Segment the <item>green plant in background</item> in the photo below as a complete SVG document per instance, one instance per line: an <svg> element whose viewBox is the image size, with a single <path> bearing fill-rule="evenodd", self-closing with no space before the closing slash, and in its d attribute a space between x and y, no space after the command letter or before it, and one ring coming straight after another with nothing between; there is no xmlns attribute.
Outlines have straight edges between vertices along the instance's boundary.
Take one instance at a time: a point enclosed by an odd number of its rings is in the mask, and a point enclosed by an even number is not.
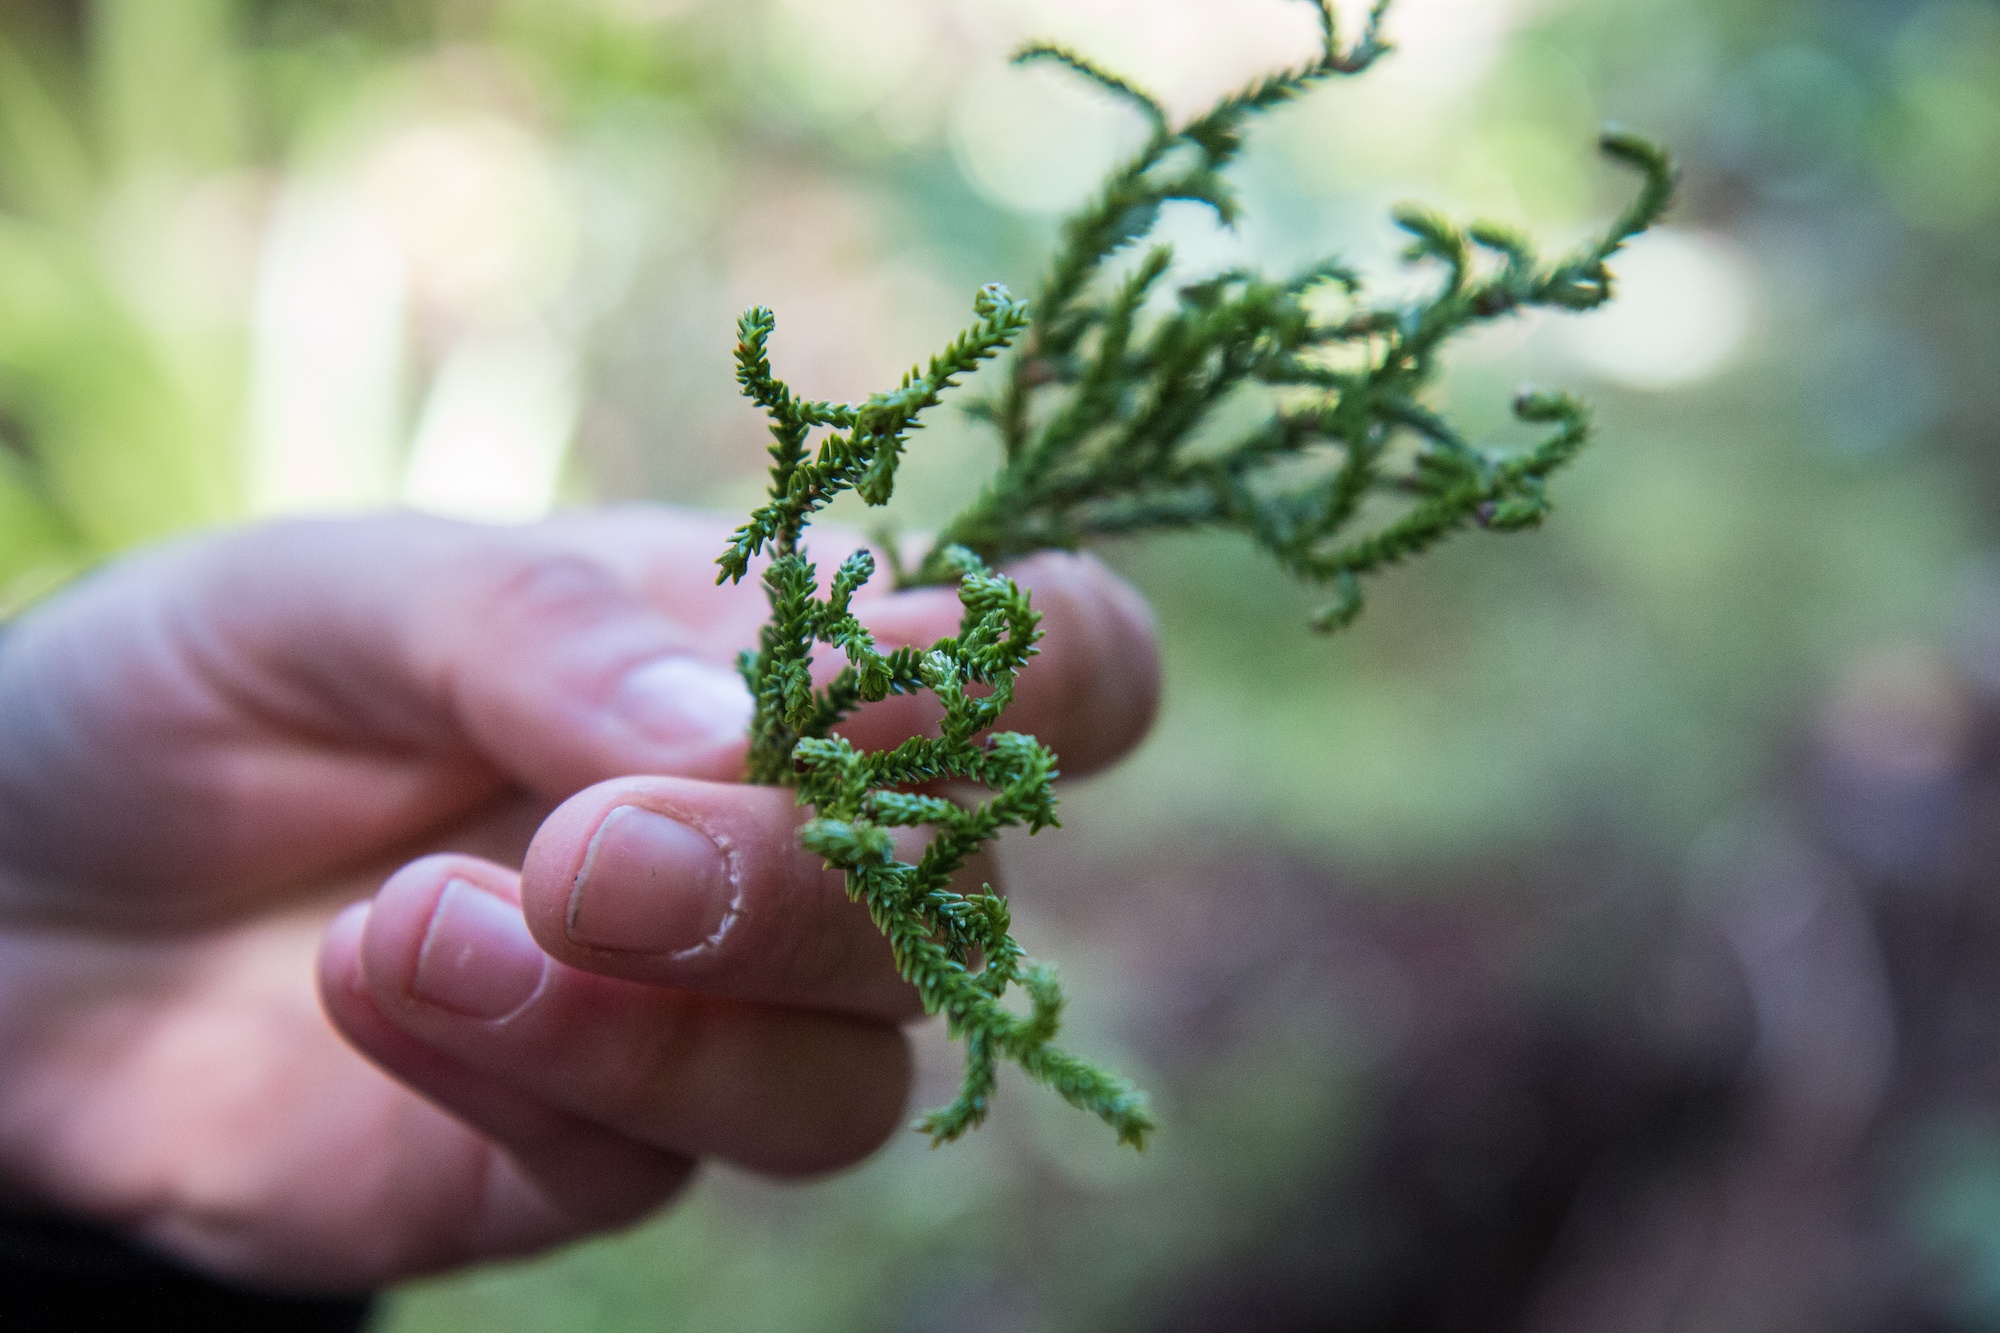
<svg viewBox="0 0 2000 1333"><path fill-rule="evenodd" d="M1418 299L1370 303L1358 274L1330 260L1283 281L1236 269L1181 287L1165 311L1151 309L1174 256L1158 244L1124 274L1108 272L1114 260L1148 236L1168 201L1196 201L1232 224L1239 207L1223 173L1242 148L1248 121L1334 76L1361 74L1388 50L1380 26L1392 0L1379 0L1356 44L1342 45L1331 0L1314 0L1323 36L1318 60L1252 83L1176 129L1156 99L1070 50L1037 44L1017 58L1059 62L1140 111L1152 128L1146 144L1063 229L1060 246L1032 309L995 284L978 293L975 324L898 388L854 406L798 399L770 368L771 311L756 308L739 321L738 381L772 420L770 493L720 557L721 580L741 580L761 553L772 617L740 667L755 699L750 778L794 787L814 812L801 842L839 870L892 944L899 969L967 1048L959 1097L918 1123L938 1144L955 1139L984 1120L999 1061L1006 1058L1140 1147L1153 1126L1142 1095L1123 1080L1054 1047L1063 998L1050 968L1026 961L998 894L955 892L952 876L1004 827L1054 825L1055 755L1028 735L995 731L1039 634L1027 594L990 564L1099 537L1209 526L1240 530L1296 577L1333 592L1315 624L1325 630L1350 624L1363 605L1359 580L1472 525L1507 532L1537 526L1549 511L1545 481L1586 443L1587 411L1568 395L1523 391L1514 406L1520 421L1553 429L1538 445L1510 451L1477 447L1422 402L1449 338L1532 306L1588 311L1611 299L1610 257L1660 217L1673 193L1673 170L1663 151L1630 133L1606 132L1602 150L1643 174L1641 194L1602 237L1550 264L1519 233L1486 223L1464 228L1421 208L1399 211L1409 261L1440 264L1444 281ZM873 507L888 503L909 437L954 381L1018 342L999 395L972 408L998 431L1005 455L999 473L898 584L957 584L964 614L957 636L881 654L849 605L876 569L867 551L847 558L823 598L800 539L814 515L849 489ZM928 689L945 705L941 733L882 752L860 752L834 729L862 704ZM1210 439L1222 406L1246 392L1262 395L1262 421L1232 438ZM971 808L927 790L945 781L977 782L994 794ZM809 674L817 645L844 652L848 664L823 688ZM915 863L899 859L891 829L937 830ZM1029 998L1026 1015L1004 1003L1016 984Z"/></svg>
<svg viewBox="0 0 2000 1333"><path fill-rule="evenodd" d="M0 7L0 614L9 614L111 553L140 542L241 516L235 437L242 387L240 335L207 310L219 282L172 249L179 236L167 182L229 180L250 161L236 49L225 5L104 0L90 6L18 3Z"/></svg>

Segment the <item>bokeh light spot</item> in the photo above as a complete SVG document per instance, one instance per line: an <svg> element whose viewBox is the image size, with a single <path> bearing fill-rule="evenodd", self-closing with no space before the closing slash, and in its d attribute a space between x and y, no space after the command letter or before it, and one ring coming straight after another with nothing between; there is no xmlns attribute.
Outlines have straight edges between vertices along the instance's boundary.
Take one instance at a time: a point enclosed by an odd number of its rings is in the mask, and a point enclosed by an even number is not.
<svg viewBox="0 0 2000 1333"><path fill-rule="evenodd" d="M1612 305L1560 326L1570 354L1603 378L1632 389L1657 392L1689 386L1722 372L1738 358L1751 329L1755 307L1751 264L1741 248L1717 235L1663 228L1633 244L1613 261L1618 298Z"/></svg>

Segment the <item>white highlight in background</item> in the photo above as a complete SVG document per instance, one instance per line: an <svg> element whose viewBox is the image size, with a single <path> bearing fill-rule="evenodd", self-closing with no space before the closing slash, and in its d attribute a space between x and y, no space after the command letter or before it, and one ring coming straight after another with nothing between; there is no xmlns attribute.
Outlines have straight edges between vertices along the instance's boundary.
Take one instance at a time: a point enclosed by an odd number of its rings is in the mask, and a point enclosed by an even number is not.
<svg viewBox="0 0 2000 1333"><path fill-rule="evenodd" d="M543 516L553 505L565 454L577 420L579 401L573 354L546 333L523 331L469 335L455 347L437 374L417 427L402 498L410 506L459 518L494 521L524 521Z"/></svg>
<svg viewBox="0 0 2000 1333"><path fill-rule="evenodd" d="M996 63L971 75L950 108L949 135L962 173L975 190L992 202L1018 213L1055 215L1080 205L1117 160L1144 142L1146 130L1142 118L1070 72L1043 63L1023 68Z"/></svg>
<svg viewBox="0 0 2000 1333"><path fill-rule="evenodd" d="M330 189L300 185L288 189L278 203L260 256L253 321L247 467L250 504L258 514L340 511L378 506L394 500L399 472L399 404L402 390L406 284L400 246L385 221L357 201Z"/></svg>
<svg viewBox="0 0 2000 1333"><path fill-rule="evenodd" d="M1178 123L1231 90L1311 57L1321 34L1309 6L1273 0L1218 5L1212 0L958 0L964 13L1032 38L1063 42L1160 97ZM1073 74L1046 64L1014 69L984 51L966 72L949 108L947 133L962 173L977 192L1002 207L1024 214L1060 214L1084 202L1110 167L1144 143L1147 127L1135 111ZM1401 170L1430 149L1426 140L1455 97L1477 86L1495 66L1519 20L1513 0L1397 0L1384 28L1395 52L1358 81L1337 80L1339 95L1309 99L1306 115L1329 118L1311 137L1351 154L1355 141L1388 147L1389 164ZM1359 41L1367 4L1341 5L1343 45Z"/></svg>
<svg viewBox="0 0 2000 1333"><path fill-rule="evenodd" d="M1722 372L1737 360L1752 328L1755 300L1751 261L1738 244L1711 234L1660 227L1630 245L1611 261L1616 280L1614 301L1598 311L1559 322L1570 355L1607 380L1640 391L1661 392L1692 385Z"/></svg>
<svg viewBox="0 0 2000 1333"><path fill-rule="evenodd" d="M1419 89L1447 97L1477 87L1500 60L1508 37L1520 20L1512 0L1400 0L1390 9L1384 32L1393 49L1389 57L1364 76L1367 82L1390 84L1404 95ZM1344 27L1350 39L1358 35L1366 6L1343 5Z"/></svg>

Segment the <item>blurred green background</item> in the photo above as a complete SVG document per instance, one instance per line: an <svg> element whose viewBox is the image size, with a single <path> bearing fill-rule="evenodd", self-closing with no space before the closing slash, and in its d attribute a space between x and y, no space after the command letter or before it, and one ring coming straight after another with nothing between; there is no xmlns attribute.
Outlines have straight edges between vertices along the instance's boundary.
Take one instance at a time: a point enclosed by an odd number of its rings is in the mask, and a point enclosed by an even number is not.
<svg viewBox="0 0 2000 1333"><path fill-rule="evenodd" d="M1152 1326L1176 1276L1249 1245L1359 1139L1409 987L1353 951L1251 947L1293 930L1258 874L1517 923L1539 866L1597 857L1576 911L1642 922L1835 699L1877 681L1917 707L1947 703L2000 492L2000 5L1973 0L1401 0L1388 27L1401 50L1376 72L1272 117L1242 169L1250 217L1226 236L1193 210L1166 219L1190 268L1344 252L1396 282L1388 206L1408 196L1568 240L1609 215L1630 185L1589 151L1600 122L1625 121L1677 149L1687 186L1670 226L1628 252L1620 305L1587 318L1527 320L1459 348L1445 396L1462 419L1501 432L1518 381L1579 389L1598 404L1600 443L1556 485L1557 519L1536 536L1467 539L1378 585L1363 623L1331 641L1305 631L1309 600L1228 540L1108 550L1160 609L1168 696L1158 732L1131 765L1067 794L1065 830L1017 850L1026 940L1067 968L1078 1048L1117 1059L1161 1097L1160 1146L1133 1158L1044 1099L1007 1090L991 1129L946 1152L906 1140L839 1182L785 1190L719 1172L657 1225L532 1263L417 1285L386 1303L384 1330L1096 1329ZM732 319L752 302L778 310L778 368L813 395L861 397L950 336L987 279L1030 290L1058 219L1138 131L1115 106L1004 56L1027 36L1064 38L1186 108L1312 46L1311 9L1273 0L0 0L0 599L14 608L134 543L268 515L404 505L512 521L558 506L637 497L738 510L758 491L762 424L733 394ZM970 425L943 423L914 449L897 520L919 527L965 497L987 447ZM1187 1017L1218 956L1265 987L1221 1032ZM1555 987L1644 939L1621 925L1599 952L1528 951ZM1999 1203L1950 1232L1994 1252ZM928 1094L950 1079L949 1051L926 1040ZM1956 1308L1991 1320L1974 1282Z"/></svg>

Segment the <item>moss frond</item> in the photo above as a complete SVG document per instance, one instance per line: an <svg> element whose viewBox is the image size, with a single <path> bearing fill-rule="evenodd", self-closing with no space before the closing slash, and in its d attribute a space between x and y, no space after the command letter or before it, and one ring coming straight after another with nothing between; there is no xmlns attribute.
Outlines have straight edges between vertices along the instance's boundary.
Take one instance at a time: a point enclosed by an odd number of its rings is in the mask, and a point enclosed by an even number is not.
<svg viewBox="0 0 2000 1333"><path fill-rule="evenodd" d="M1304 0L1318 10L1322 48L1313 60L1252 82L1176 128L1158 99L1070 49L1036 44L1016 58L1060 65L1138 111L1152 133L1067 223L1032 308L995 284L979 291L972 325L897 388L852 406L799 399L771 369L772 313L760 307L738 322L737 380L771 422L769 493L719 557L719 581L742 580L760 555L771 616L739 666L754 698L750 779L792 786L813 812L801 842L835 868L891 944L898 969L966 1050L960 1095L918 1122L940 1144L984 1120L1002 1060L1108 1123L1122 1142L1141 1147L1154 1127L1143 1095L1124 1080L1056 1047L1063 999L1052 970L1025 958L999 895L956 891L953 876L1005 827L1053 827L1056 756L1031 736L997 730L1041 632L1027 593L996 568L1011 558L1113 535L1206 527L1239 531L1293 576L1328 592L1316 628L1348 626L1363 609L1363 579L1471 528L1507 533L1538 526L1549 512L1548 482L1589 440L1588 409L1564 394L1526 390L1513 405L1517 419L1547 431L1536 445L1510 450L1478 447L1426 403L1445 344L1468 329L1536 307L1589 311L1612 297L1611 259L1667 209L1676 181L1666 152L1629 131L1606 130L1601 151L1642 178L1634 202L1588 245L1546 263L1526 236L1489 222L1463 225L1421 207L1398 211L1409 263L1435 267L1439 281L1416 299L1373 301L1359 276L1333 257L1283 280L1238 270L1184 285L1156 312L1173 254L1159 245L1121 277L1109 273L1117 256L1146 239L1168 201L1198 201L1230 224L1239 206L1225 175L1253 119L1328 80L1362 73L1390 49L1382 28L1391 0L1375 3L1357 40L1344 45L1332 0ZM873 506L889 501L902 454L925 415L965 373L1012 348L1003 391L976 412L1000 434L1004 463L989 485L897 582L956 585L963 613L958 631L927 648L880 652L850 604L877 571L867 551L846 558L823 597L800 537L819 510L849 489ZM939 732L879 753L858 750L836 730L855 709L898 693L932 692L945 709ZM1202 434L1219 405L1248 387L1266 395L1266 417L1218 448ZM933 830L915 863L898 859L892 829ZM830 683L815 687L810 667L820 647L847 659ZM983 786L988 799L964 806L933 792L942 781ZM1399 505L1363 524L1365 500L1398 496ZM1018 989L1028 1012L1006 1005Z"/></svg>

